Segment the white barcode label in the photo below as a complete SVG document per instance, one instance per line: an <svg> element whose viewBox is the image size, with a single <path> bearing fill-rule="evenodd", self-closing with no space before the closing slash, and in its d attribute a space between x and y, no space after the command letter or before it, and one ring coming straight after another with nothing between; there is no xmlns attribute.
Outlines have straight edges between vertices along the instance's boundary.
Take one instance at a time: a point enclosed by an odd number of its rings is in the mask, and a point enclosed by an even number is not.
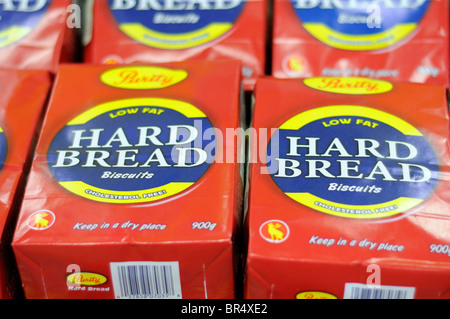
<svg viewBox="0 0 450 319"><path fill-rule="evenodd" d="M369 285L357 283L346 283L344 290L344 299L414 299L415 288L413 287L390 286L380 285Z"/></svg>
<svg viewBox="0 0 450 319"><path fill-rule="evenodd" d="M179 267L178 262L116 262L110 264L113 287L116 299L182 299Z"/></svg>

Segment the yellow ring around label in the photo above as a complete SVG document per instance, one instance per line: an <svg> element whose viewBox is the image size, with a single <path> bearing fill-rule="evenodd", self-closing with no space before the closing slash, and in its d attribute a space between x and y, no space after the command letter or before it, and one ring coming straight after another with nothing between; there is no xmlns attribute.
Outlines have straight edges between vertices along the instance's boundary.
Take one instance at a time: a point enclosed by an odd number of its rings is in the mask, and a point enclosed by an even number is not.
<svg viewBox="0 0 450 319"><path fill-rule="evenodd" d="M389 113L368 107L351 105L337 105L333 106L325 106L305 111L291 118L281 125L278 129L289 130L298 130L305 125L317 120L337 116L335 117L350 116L359 116L379 121L395 128L405 135L418 136L424 136L415 127L401 119Z"/></svg>
<svg viewBox="0 0 450 319"><path fill-rule="evenodd" d="M332 47L346 50L361 51L382 49L391 46L405 38L408 35L417 27L417 23L408 23L397 25L394 27L383 32L375 34L353 35L349 35L335 31L324 24L320 23L306 23L302 25L309 33L322 42Z"/></svg>
<svg viewBox="0 0 450 319"><path fill-rule="evenodd" d="M391 201L379 204L371 205L350 205L332 202L308 193L285 193L290 197L296 201L309 207L322 212L325 213L341 217L349 217L357 219L372 219L393 216L408 210L420 204L423 200L421 199L409 198L401 197ZM345 212L346 210L350 212Z"/></svg>
<svg viewBox="0 0 450 319"><path fill-rule="evenodd" d="M139 23L127 23L120 25L120 29L128 36L146 45L161 49L184 49L193 47L212 41L225 33L231 29L233 25L229 23L213 23L199 30L181 34L171 34L158 32L147 28Z"/></svg>
<svg viewBox="0 0 450 319"><path fill-rule="evenodd" d="M59 184L68 190L80 196L102 202L113 203L140 203L156 201L179 193L190 187L194 183L188 182L172 182L165 185L145 190L129 191L121 191L107 190L91 186L81 181L71 181L69 182L59 182ZM121 196L126 198L117 198Z"/></svg>
<svg viewBox="0 0 450 319"><path fill-rule="evenodd" d="M145 106L162 107L174 110L184 115L189 118L195 118L206 117L206 115L196 107L186 102L176 100L161 98L131 98L133 99L115 100L117 101L108 102L98 105L86 111L69 122L67 125L81 125L102 114L115 110L130 107L138 107Z"/></svg>
<svg viewBox="0 0 450 319"><path fill-rule="evenodd" d="M0 33L0 48L1 48L5 47L13 43L18 41L30 33L34 29L27 27L17 26L13 26L1 32Z"/></svg>

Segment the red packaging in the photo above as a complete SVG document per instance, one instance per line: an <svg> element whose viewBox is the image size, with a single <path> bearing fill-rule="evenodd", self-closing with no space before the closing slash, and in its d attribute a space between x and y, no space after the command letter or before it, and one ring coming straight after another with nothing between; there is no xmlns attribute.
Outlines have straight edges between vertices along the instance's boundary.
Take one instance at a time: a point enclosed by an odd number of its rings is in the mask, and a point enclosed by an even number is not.
<svg viewBox="0 0 450 319"><path fill-rule="evenodd" d="M274 0L273 51L272 70L274 76L278 78L324 76L360 76L393 81L407 81L421 83L448 85L449 77L449 13L448 0L369 1L286 0Z"/></svg>
<svg viewBox="0 0 450 319"><path fill-rule="evenodd" d="M85 42L85 61L89 63L131 63L135 62L156 63L189 60L210 60L233 59L240 60L243 65L244 86L246 90L251 90L257 77L264 74L265 66L267 0L250 1L238 0L215 1L202 3L191 1L173 3L169 1L160 3L136 0L119 1L115 0L101 1L90 1L86 12L92 12L92 27Z"/></svg>
<svg viewBox="0 0 450 319"><path fill-rule="evenodd" d="M0 204L0 234L1 238L0 253L0 299L8 299L21 296L21 289L13 254L10 246L16 219L25 185L27 174L31 161L32 150L34 146L36 129L40 121L44 109L48 91L50 87L50 81L49 74L43 71L15 71L2 69L0 73L0 85L2 92L0 99L0 163L1 167L0 174L1 195Z"/></svg>
<svg viewBox="0 0 450 319"><path fill-rule="evenodd" d="M450 182L447 177L450 171L449 132L449 121L445 87L408 83L397 83L361 78L334 78L318 77L301 80L287 79L262 79L257 83L256 90L253 128L258 137L253 139L249 183L247 224L248 234L248 252L246 269L245 298L317 299L327 298L450 298Z"/></svg>
<svg viewBox="0 0 450 319"><path fill-rule="evenodd" d="M0 5L0 12L2 24L0 28L0 64L9 68L24 69L41 69L56 73L59 63L73 61L76 53L76 21L80 21L80 11L70 7L72 0L34 0L32 1L6 1Z"/></svg>
<svg viewBox="0 0 450 319"><path fill-rule="evenodd" d="M240 62L183 62L160 65L106 66L62 65L58 74L29 178L13 242L13 246L27 298L102 298L234 298L234 238L240 212L242 186L239 163L236 159L239 142L225 145L219 133L239 126ZM143 284L133 291L133 278Z"/></svg>

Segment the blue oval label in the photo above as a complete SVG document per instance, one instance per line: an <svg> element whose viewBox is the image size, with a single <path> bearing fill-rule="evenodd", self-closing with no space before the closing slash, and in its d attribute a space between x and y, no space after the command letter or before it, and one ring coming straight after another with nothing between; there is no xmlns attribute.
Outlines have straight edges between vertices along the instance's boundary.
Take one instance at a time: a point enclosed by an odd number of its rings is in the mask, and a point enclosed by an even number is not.
<svg viewBox="0 0 450 319"><path fill-rule="evenodd" d="M49 148L47 157L49 169L60 185L72 192L86 198L97 201L113 203L139 203L155 201L175 195L191 187L207 170L214 158L215 142L212 124L203 112L191 104L182 101L159 98L137 98L108 102L92 108L67 123L54 138ZM211 138L207 140L202 139L206 130Z"/></svg>
<svg viewBox="0 0 450 319"><path fill-rule="evenodd" d="M391 114L368 107L348 105L322 107L306 111L293 117L281 125L268 145L268 168L273 180L283 192L297 202L319 211L341 217L356 218L381 218L403 213L418 205L429 196L435 187L439 171L434 152L424 136L410 124Z"/></svg>
<svg viewBox="0 0 450 319"><path fill-rule="evenodd" d="M322 42L332 47L347 50L373 50L382 49L393 45L404 39L414 31L427 11L431 0L391 0L387 1L369 0L341 0L337 1L325 0L291 0L292 5L303 26L309 33Z"/></svg>
<svg viewBox="0 0 450 319"><path fill-rule="evenodd" d="M42 18L50 4L50 1L46 0L29 0L23 1L2 1L0 4L0 48L8 46L22 39L32 32L33 30Z"/></svg>
<svg viewBox="0 0 450 319"><path fill-rule="evenodd" d="M109 7L120 29L129 37L145 45L162 49L184 49L194 47L214 40L228 32L233 26L243 9L246 0L220 0L198 1L194 0L174 1L165 0L145 1L125 1L109 0Z"/></svg>

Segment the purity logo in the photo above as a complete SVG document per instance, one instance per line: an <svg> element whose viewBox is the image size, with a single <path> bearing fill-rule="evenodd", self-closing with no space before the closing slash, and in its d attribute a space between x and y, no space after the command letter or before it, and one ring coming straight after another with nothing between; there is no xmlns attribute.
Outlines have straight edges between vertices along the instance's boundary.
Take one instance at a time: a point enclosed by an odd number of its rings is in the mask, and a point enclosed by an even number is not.
<svg viewBox="0 0 450 319"><path fill-rule="evenodd" d="M331 294L325 292L319 291L306 291L304 292L299 293L296 295L296 299L337 299L337 297Z"/></svg>
<svg viewBox="0 0 450 319"><path fill-rule="evenodd" d="M296 115L280 126L278 139L272 139L269 145L270 150L274 148L272 144L277 143L278 154L272 155L268 150L268 168L273 180L283 192L294 200L321 212L342 217L355 218L381 218L402 213L420 204L434 189L438 176L437 162L433 151L427 141L419 131L403 120L390 114L368 107L344 105L317 108Z"/></svg>
<svg viewBox="0 0 450 319"><path fill-rule="evenodd" d="M67 276L67 281L72 284L75 285L90 286L94 286L104 284L107 280L108 279L104 276L99 274L87 272L76 272L78 273L73 273Z"/></svg>
<svg viewBox="0 0 450 319"><path fill-rule="evenodd" d="M309 87L322 91L334 93L355 95L378 94L389 92L393 87L392 83L387 81L377 80L359 77L315 77L306 79L302 82Z"/></svg>
<svg viewBox="0 0 450 319"><path fill-rule="evenodd" d="M66 271L68 274L66 277L67 290L71 292L97 292L95 293L110 292L111 288L107 277L101 274L92 272L81 271L81 267L76 264L71 264L67 266Z"/></svg>
<svg viewBox="0 0 450 319"><path fill-rule="evenodd" d="M128 66L126 67L113 68L105 72L101 75L101 81L110 86L126 89L155 89L164 88L178 83L187 78L188 74L185 70L174 70L165 68L149 66Z"/></svg>
<svg viewBox="0 0 450 319"><path fill-rule="evenodd" d="M314 78L309 78L304 80L303 83L309 87L321 91L342 94L350 94L354 95L363 94L379 94L389 92L393 87L392 83L386 81L369 79L358 77L316 77Z"/></svg>

